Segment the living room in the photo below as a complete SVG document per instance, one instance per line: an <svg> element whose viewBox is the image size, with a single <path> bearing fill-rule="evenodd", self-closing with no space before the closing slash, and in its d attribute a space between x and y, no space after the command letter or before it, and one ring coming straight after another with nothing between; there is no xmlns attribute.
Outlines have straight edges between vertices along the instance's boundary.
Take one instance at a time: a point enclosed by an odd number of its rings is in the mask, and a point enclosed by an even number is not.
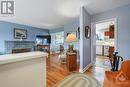
<svg viewBox="0 0 130 87"><path fill-rule="evenodd" d="M130 30L129 27L130 17L129 19L130 11L130 0L123 0L115 1L111 0L109 1L105 0L99 1L87 0L89 1L81 0L62 1L54 0L55 1L47 0L40 0L36 1L26 0L26 4L24 0L17 1L1 1L1 7L9 5L6 10L1 8L0 21L0 38L1 36L0 45L0 86L3 87L103 87L109 87L107 86L116 87L130 87L129 66L130 62L129 61L129 49L129 34ZM96 57L96 24L103 22L107 20L114 20L114 27L115 31L113 35L116 38L114 42L114 47L116 48L108 58L109 65L104 65L105 59L99 58ZM107 31L108 35L112 35L111 31ZM10 8L10 6L14 6Z"/></svg>

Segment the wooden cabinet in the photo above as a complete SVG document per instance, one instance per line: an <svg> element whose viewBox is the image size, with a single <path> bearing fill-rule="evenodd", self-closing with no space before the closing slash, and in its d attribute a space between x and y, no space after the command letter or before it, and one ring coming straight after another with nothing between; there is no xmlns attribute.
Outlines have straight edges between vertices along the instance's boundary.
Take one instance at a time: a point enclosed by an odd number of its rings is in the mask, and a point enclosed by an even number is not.
<svg viewBox="0 0 130 87"><path fill-rule="evenodd" d="M111 57L114 51L114 46L110 46L109 49L109 57Z"/></svg>
<svg viewBox="0 0 130 87"><path fill-rule="evenodd" d="M37 45L37 50L40 51L46 52L50 54L50 45Z"/></svg>
<svg viewBox="0 0 130 87"><path fill-rule="evenodd" d="M109 38L112 39L114 38L114 25L110 25L109 28Z"/></svg>
<svg viewBox="0 0 130 87"><path fill-rule="evenodd" d="M77 53L73 52L75 53L68 52L67 55L67 67L69 70L70 71L75 71L77 68Z"/></svg>
<svg viewBox="0 0 130 87"><path fill-rule="evenodd" d="M114 30L115 32L114 25L110 25L109 27L109 31L105 31L104 34L104 36L109 36L109 39L114 39L115 35L114 32L115 34Z"/></svg>

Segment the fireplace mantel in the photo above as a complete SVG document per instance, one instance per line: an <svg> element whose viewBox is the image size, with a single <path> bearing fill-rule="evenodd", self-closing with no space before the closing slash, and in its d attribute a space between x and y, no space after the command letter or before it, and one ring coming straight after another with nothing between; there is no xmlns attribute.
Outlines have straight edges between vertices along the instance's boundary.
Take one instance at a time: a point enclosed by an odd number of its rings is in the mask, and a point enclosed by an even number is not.
<svg viewBox="0 0 130 87"><path fill-rule="evenodd" d="M12 49L16 49L27 48L31 50L29 51L34 51L35 41L5 41L5 53L8 54L12 53Z"/></svg>

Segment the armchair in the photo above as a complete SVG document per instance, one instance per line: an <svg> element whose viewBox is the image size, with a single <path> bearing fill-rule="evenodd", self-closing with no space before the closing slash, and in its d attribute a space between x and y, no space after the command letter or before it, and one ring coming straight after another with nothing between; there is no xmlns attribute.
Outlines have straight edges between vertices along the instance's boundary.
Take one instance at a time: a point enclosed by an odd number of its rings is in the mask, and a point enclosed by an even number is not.
<svg viewBox="0 0 130 87"><path fill-rule="evenodd" d="M66 53L63 45L60 45L60 49L59 60L61 63L66 63Z"/></svg>
<svg viewBox="0 0 130 87"><path fill-rule="evenodd" d="M105 77L103 87L130 87L130 60L127 60L123 62L121 66L121 69L120 70L115 72L111 71L106 71L105 73Z"/></svg>

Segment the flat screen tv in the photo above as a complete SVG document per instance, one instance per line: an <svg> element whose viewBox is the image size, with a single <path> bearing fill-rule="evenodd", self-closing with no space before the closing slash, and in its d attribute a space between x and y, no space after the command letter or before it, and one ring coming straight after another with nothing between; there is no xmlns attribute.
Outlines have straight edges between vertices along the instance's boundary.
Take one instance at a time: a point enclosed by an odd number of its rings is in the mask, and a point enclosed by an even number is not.
<svg viewBox="0 0 130 87"><path fill-rule="evenodd" d="M49 35L37 35L36 38L36 43L39 44L43 45L44 44L50 44L51 42L51 36Z"/></svg>

